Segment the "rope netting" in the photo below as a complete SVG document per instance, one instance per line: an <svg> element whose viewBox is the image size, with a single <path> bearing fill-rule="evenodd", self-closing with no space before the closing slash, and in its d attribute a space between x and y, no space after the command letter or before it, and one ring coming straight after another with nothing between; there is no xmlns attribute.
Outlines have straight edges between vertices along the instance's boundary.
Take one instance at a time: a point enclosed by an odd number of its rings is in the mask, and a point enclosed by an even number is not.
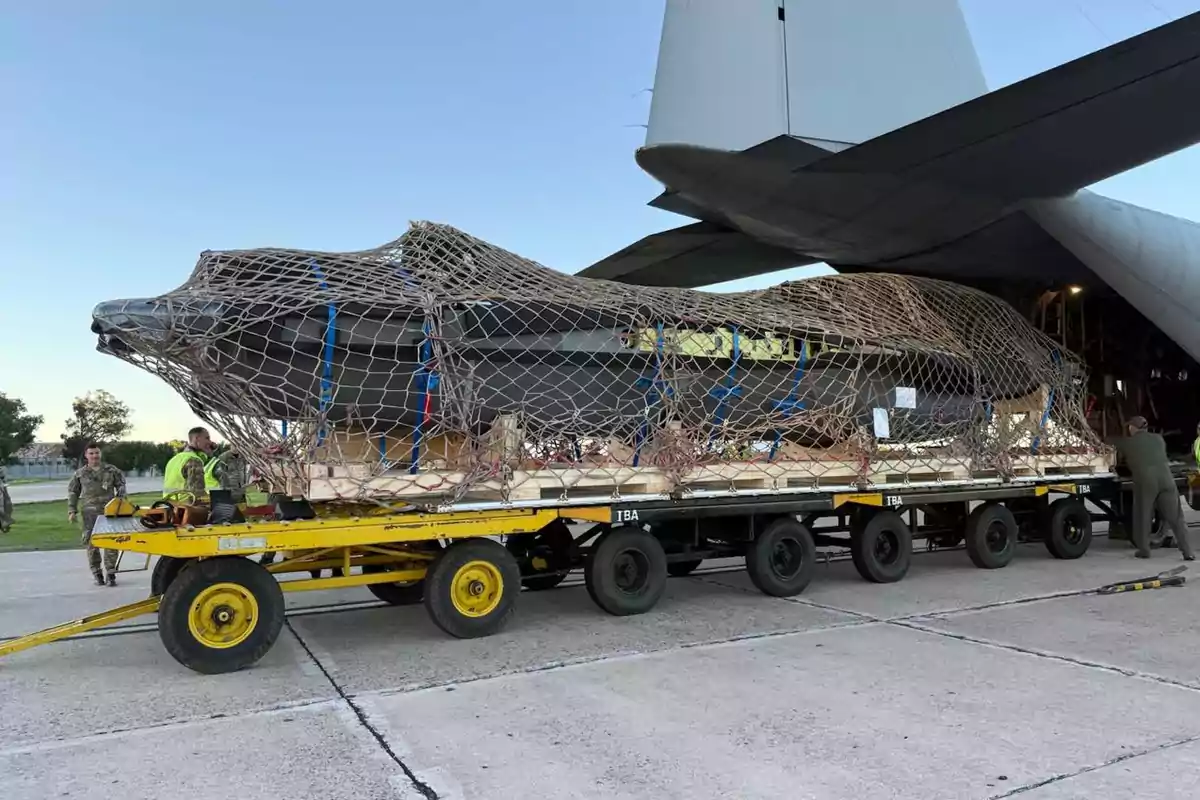
<svg viewBox="0 0 1200 800"><path fill-rule="evenodd" d="M321 499L434 501L563 499L575 495L778 489L994 475L1011 478L1032 463L1069 468L1102 450L1084 417L1085 374L1082 363L999 300L976 290L936 280L876 274L822 276L762 290L728 294L626 285L559 273L446 226L420 222L391 244L361 252L329 253L276 249L206 252L184 285L158 298L104 302L94 312L101 348L163 378L277 489Z"/></svg>

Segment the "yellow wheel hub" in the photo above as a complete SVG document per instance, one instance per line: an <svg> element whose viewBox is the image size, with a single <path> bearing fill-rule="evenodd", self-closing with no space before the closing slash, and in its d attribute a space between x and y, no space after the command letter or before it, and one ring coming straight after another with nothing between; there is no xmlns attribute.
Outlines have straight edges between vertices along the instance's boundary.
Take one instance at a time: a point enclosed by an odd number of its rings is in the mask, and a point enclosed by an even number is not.
<svg viewBox="0 0 1200 800"><path fill-rule="evenodd" d="M257 600L246 587L232 583L217 583L201 591L191 605L188 617L189 630L193 637L204 646L215 649L231 648L245 641L257 627L259 612Z"/></svg>
<svg viewBox="0 0 1200 800"><path fill-rule="evenodd" d="M469 562L458 569L451 582L451 597L455 610L463 616L472 617L483 617L495 610L501 600L504 589L502 576L498 568L490 562L479 560Z"/></svg>

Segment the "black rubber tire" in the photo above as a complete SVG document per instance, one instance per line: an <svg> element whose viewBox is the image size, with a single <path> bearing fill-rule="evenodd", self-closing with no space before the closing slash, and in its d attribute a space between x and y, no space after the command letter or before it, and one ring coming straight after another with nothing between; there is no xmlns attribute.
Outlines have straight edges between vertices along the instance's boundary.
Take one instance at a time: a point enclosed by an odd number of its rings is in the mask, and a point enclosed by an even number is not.
<svg viewBox="0 0 1200 800"><path fill-rule="evenodd" d="M366 588L378 599L394 606L403 606L419 604L423 601L424 584L423 580L408 582L367 584ZM363 565L363 574L373 574L386 571L386 567L381 565Z"/></svg>
<svg viewBox="0 0 1200 800"><path fill-rule="evenodd" d="M694 559L694 560L670 562L667 566L668 575L672 577L685 577L689 575L702 564L703 559Z"/></svg>
<svg viewBox="0 0 1200 800"><path fill-rule="evenodd" d="M976 567L986 569L996 569L1006 567L1014 557L1018 541L1018 525L1012 512L1001 503L987 503L975 509L968 518L964 534L966 549L971 561Z"/></svg>
<svg viewBox="0 0 1200 800"><path fill-rule="evenodd" d="M592 550L585 566L585 582L592 598L600 608L615 616L628 616L647 612L658 602L666 586L667 572L666 556L661 543L651 534L636 527L620 527L610 531L600 538Z"/></svg>
<svg viewBox="0 0 1200 800"><path fill-rule="evenodd" d="M166 590L159 609L158 629L165 648L178 662L195 671L205 674L220 674L240 670L257 662L268 652L277 639L284 622L285 607L282 590L275 578L262 566L248 559L234 556L205 559L190 564L180 572ZM258 618L248 636L237 644L227 648L212 648L196 639L188 626L193 604L204 590L221 583L234 584L249 593L258 605Z"/></svg>
<svg viewBox="0 0 1200 800"><path fill-rule="evenodd" d="M1077 559L1084 555L1090 547L1093 535L1091 515L1083 501L1073 497L1065 497L1057 500L1049 506L1047 514L1044 541L1047 548L1054 557L1060 559Z"/></svg>
<svg viewBox="0 0 1200 800"><path fill-rule="evenodd" d="M178 575L181 570L193 560L162 556L157 559L151 575L151 596L158 596L163 594Z"/></svg>
<svg viewBox="0 0 1200 800"><path fill-rule="evenodd" d="M851 530L850 545L852 560L856 569L862 578L872 583L890 583L900 581L910 568L912 553L912 538L910 529L898 513L888 510L880 510L873 513L864 513L857 516Z"/></svg>
<svg viewBox="0 0 1200 800"><path fill-rule="evenodd" d="M571 566L571 550L575 539L566 524L560 521L552 524L535 534L522 534L510 537L504 546L519 560L526 560L531 549L549 550L549 567L556 572L546 575L540 575L528 568L523 571L522 585L531 591L543 591L555 588L564 581Z"/></svg>
<svg viewBox="0 0 1200 800"><path fill-rule="evenodd" d="M799 594L804 590L812 579L816 564L816 547L810 530L800 522L790 517L782 517L771 522L756 536L746 553L746 569L752 583L764 594L777 597L787 597Z"/></svg>
<svg viewBox="0 0 1200 800"><path fill-rule="evenodd" d="M497 632L508 622L515 610L515 605L521 583L520 568L515 558L503 545L488 539L469 539L453 543L440 554L430 567L425 578L424 604L430 617L437 626L450 635L462 639L483 637ZM485 562L500 578L494 594L496 599L495 606L481 616L473 616L460 612L454 603L454 582L460 571L471 562Z"/></svg>

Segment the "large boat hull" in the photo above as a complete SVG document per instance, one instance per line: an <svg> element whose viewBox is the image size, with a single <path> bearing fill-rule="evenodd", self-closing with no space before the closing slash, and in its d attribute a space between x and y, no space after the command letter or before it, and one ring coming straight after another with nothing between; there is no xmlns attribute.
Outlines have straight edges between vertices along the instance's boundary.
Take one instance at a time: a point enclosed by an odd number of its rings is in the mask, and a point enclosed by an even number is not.
<svg viewBox="0 0 1200 800"><path fill-rule="evenodd" d="M779 439L814 445L866 437L908 443L961 436L987 418L993 405L1045 389L1045 420L1058 408L1060 423L1082 428L1078 394L1083 384L1082 366L1000 301L973 290L923 279L860 275L818 278L757 292L727 295L622 286L559 274L442 226L416 227L397 243L366 253L321 254L274 250L206 254L185 286L163 297L102 303L92 316L101 349L154 371L176 387L201 414L290 421L392 434L417 429L483 433L502 415L513 415L528 438L577 437L631 441L652 428L675 425L697 441Z"/></svg>

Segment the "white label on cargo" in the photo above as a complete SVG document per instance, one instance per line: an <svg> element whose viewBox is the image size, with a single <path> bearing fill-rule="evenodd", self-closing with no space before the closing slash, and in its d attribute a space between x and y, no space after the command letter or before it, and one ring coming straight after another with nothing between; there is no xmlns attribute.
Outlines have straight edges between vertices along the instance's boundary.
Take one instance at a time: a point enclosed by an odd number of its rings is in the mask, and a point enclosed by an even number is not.
<svg viewBox="0 0 1200 800"><path fill-rule="evenodd" d="M896 387L895 392L895 408L915 409L917 406L917 400L916 389L913 387Z"/></svg>
<svg viewBox="0 0 1200 800"><path fill-rule="evenodd" d="M884 408L873 408L874 433L876 437L882 439L890 437L890 424L888 410Z"/></svg>

